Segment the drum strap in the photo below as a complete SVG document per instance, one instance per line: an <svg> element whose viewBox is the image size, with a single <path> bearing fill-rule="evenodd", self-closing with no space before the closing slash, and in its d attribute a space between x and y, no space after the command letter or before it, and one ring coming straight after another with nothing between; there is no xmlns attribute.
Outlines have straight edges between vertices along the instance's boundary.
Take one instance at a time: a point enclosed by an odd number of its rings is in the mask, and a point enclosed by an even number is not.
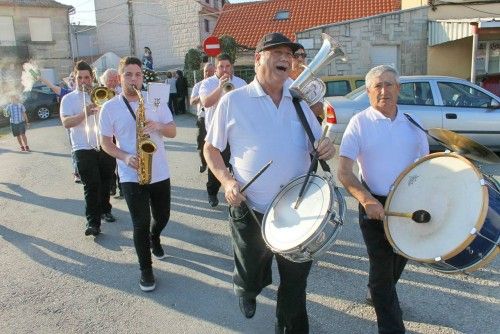
<svg viewBox="0 0 500 334"><path fill-rule="evenodd" d="M299 99L295 97L293 99L293 103L295 107L297 114L306 133L310 141L313 148L314 148L314 136L310 127L308 123L302 108L300 104L300 99ZM326 162L326 161L322 160L318 160L322 168L325 172L330 172L330 168ZM315 166L314 170L316 170L318 166Z"/></svg>

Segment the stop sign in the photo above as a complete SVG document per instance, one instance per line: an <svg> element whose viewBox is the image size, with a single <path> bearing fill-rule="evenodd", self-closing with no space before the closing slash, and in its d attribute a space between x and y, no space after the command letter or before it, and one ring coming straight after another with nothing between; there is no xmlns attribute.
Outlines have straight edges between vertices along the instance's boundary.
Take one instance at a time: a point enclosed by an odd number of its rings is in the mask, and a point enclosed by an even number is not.
<svg viewBox="0 0 500 334"><path fill-rule="evenodd" d="M221 52L220 47L219 39L215 36L209 36L204 40L203 44L203 48L205 52L208 56L214 57L218 55Z"/></svg>

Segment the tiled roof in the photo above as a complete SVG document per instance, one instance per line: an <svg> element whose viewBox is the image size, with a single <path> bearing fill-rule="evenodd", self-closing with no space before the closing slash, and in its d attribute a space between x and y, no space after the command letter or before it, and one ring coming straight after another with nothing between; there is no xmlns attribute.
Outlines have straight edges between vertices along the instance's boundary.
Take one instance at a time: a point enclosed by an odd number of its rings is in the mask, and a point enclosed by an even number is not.
<svg viewBox="0 0 500 334"><path fill-rule="evenodd" d="M71 6L65 5L53 0L0 0L0 5L6 5L15 6L13 5L22 6L42 7L61 8L69 8L73 6Z"/></svg>
<svg viewBox="0 0 500 334"><path fill-rule="evenodd" d="M232 36L238 44L254 49L258 41L264 34L271 32L281 32L295 41L295 33L311 27L328 24L400 10L401 6L401 0L271 0L267 1L235 4L226 3L218 20L213 34L217 36L228 35ZM274 18L277 11L288 11L290 19L279 21Z"/></svg>

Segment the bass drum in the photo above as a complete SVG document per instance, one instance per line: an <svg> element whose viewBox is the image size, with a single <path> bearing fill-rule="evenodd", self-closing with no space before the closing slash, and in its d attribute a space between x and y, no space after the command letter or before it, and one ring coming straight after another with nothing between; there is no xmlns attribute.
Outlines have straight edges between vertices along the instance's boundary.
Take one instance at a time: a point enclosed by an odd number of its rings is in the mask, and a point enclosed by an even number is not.
<svg viewBox="0 0 500 334"><path fill-rule="evenodd" d="M410 166L399 176L390 192L385 205L386 211L411 213L418 210L427 210L432 217L428 223L416 223L408 218L386 216L384 223L385 234L395 251L406 257L426 264L436 270L446 273L471 272L487 265L498 254L500 235L500 196L499 187L492 178L482 174L472 162L454 153L434 153L422 158Z"/></svg>
<svg viewBox="0 0 500 334"><path fill-rule="evenodd" d="M297 210L293 209L306 176L301 176L293 180L288 184L277 194L263 217L262 226L262 232L263 238L267 245L273 252L277 253L294 262L306 262L317 258L327 251L333 244L341 231L346 210L346 203L335 184L331 175L327 174L326 179L314 174L309 177L308 185L305 190L303 199Z"/></svg>

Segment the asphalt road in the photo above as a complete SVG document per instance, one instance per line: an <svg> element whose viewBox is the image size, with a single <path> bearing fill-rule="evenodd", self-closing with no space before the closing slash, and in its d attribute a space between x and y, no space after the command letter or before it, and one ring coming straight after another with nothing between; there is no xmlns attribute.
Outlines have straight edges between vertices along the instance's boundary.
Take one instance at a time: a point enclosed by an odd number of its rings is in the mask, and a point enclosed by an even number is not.
<svg viewBox="0 0 500 334"><path fill-rule="evenodd" d="M1 172L0 177L0 252L1 260L0 281L0 333L273 333L277 275L274 269L274 283L258 297L257 313L253 319L247 321L241 314L231 286L232 260L226 206L220 194L221 204L215 210L208 206L205 186L206 174L199 174L195 142L195 119L190 114L177 117L178 137L164 142L172 172L172 218L163 233L162 242L168 257L161 261L153 261L158 288L152 293L143 293L138 286L139 271L132 240L131 223L124 200L112 199L113 212L118 218L117 223L103 223L101 235L95 239L84 235L84 207L82 186L72 182L70 152L66 134L58 119L35 123L28 133L32 153L19 152L15 138L8 135L0 137ZM398 285L405 323L409 333L498 333L500 309L500 256L492 264L470 276L441 274L415 262L409 263ZM377 333L374 309L364 304L368 265L367 256L357 222L357 205L350 196L345 195L348 206L345 226L331 251L314 264L309 280L308 299L311 333ZM500 166L490 166L485 170L499 178ZM335 168L336 160L329 164Z"/></svg>

